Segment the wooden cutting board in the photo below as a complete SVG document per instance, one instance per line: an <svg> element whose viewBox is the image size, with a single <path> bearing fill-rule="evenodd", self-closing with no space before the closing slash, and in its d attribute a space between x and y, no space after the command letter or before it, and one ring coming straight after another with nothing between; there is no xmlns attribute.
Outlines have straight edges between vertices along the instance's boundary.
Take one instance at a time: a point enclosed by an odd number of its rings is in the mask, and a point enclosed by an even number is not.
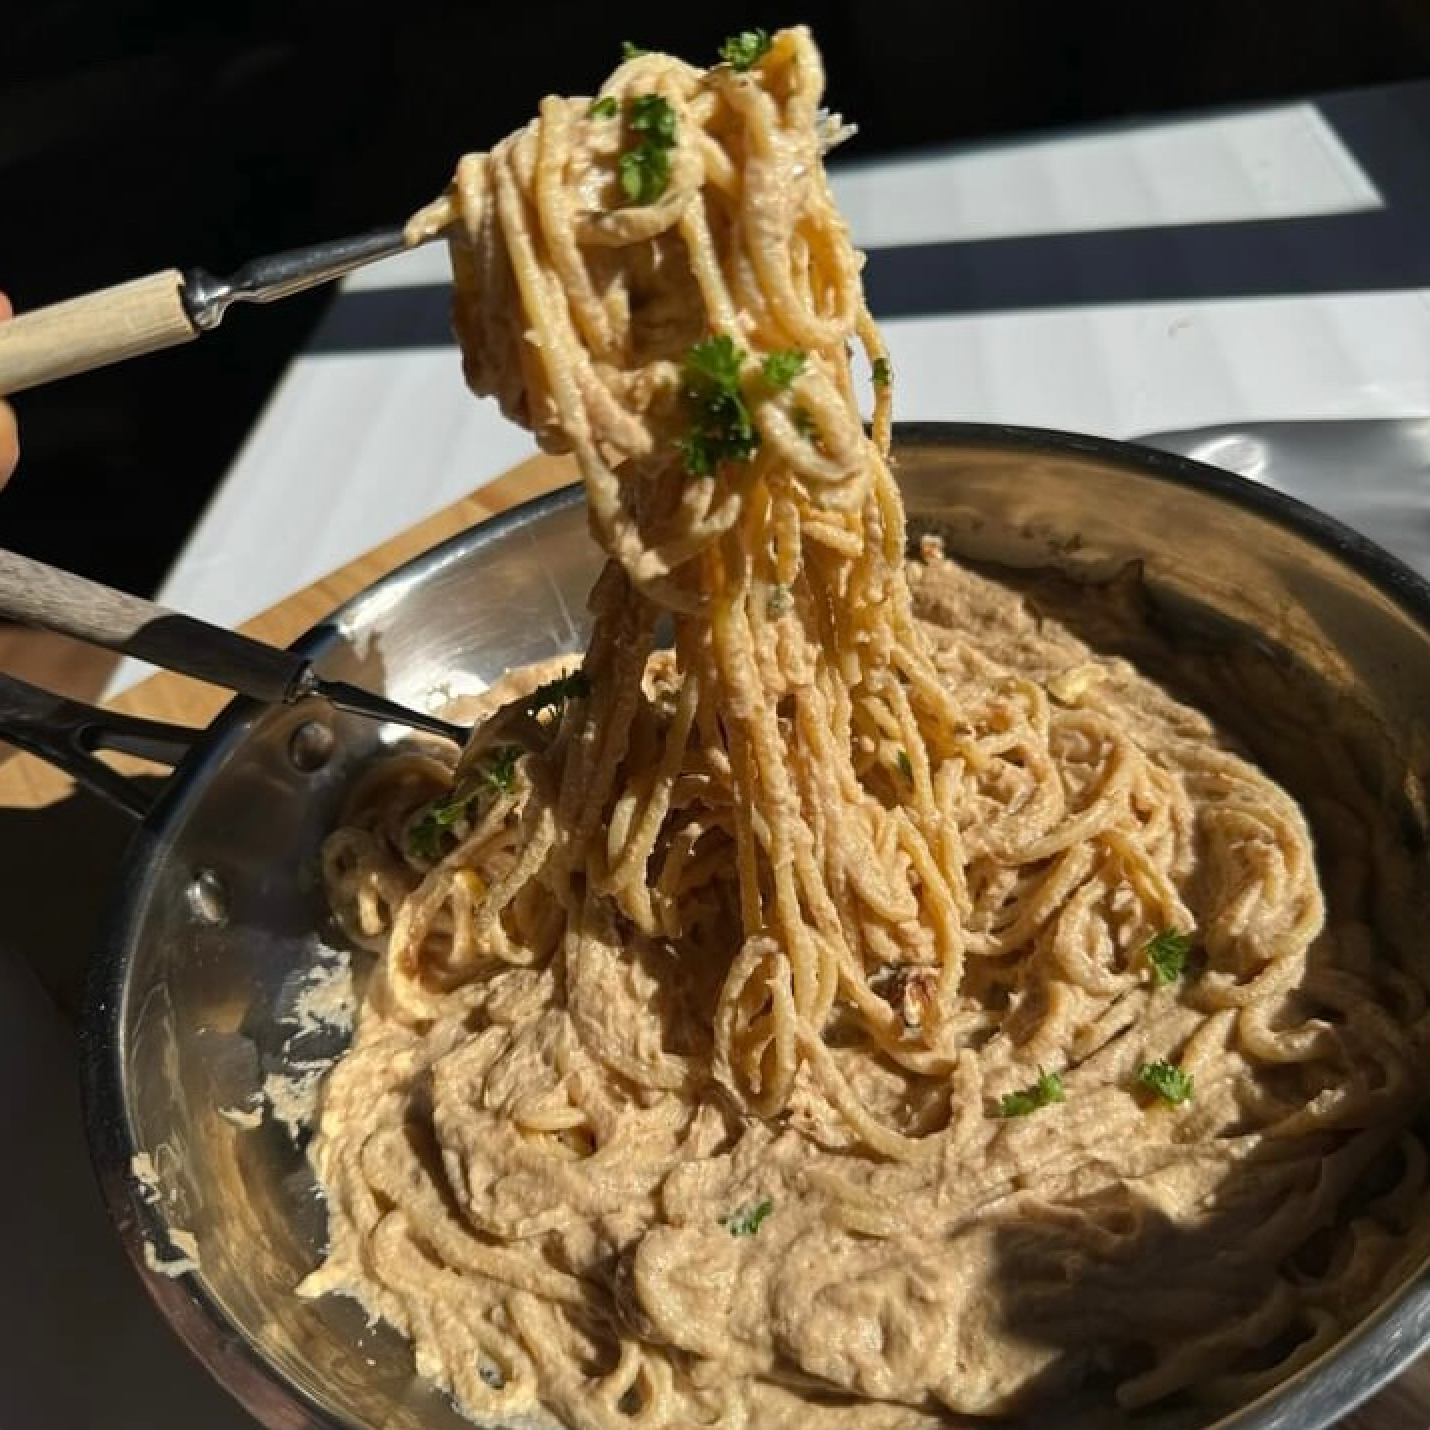
<svg viewBox="0 0 1430 1430"><path fill-rule="evenodd" d="M246 633L280 647L289 645L343 602L397 566L475 524L524 501L576 480L576 471L570 460L539 456L520 464L502 477L281 602L241 627ZM229 693L170 672L161 672L139 683L107 702L113 709L194 727L206 726L229 700ZM1336 1430L1426 1430L1430 1425L1430 1359L1428 1355L1357 1411L1340 1422ZM73 781L32 756L12 751L0 764L0 811L41 811L67 800L73 795ZM68 1001L77 991L59 979L61 1001ZM82 887L83 881L70 870L69 884ZM0 665L5 661L5 645L0 641Z"/></svg>

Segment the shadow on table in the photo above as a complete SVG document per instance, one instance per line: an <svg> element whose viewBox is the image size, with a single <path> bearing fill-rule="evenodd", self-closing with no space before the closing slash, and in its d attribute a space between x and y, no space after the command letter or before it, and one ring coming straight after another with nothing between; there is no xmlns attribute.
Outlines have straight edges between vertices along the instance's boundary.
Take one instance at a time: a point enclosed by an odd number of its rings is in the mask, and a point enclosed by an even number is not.
<svg viewBox="0 0 1430 1430"><path fill-rule="evenodd" d="M38 809L0 808L0 849L5 853L0 869L0 897L6 912L2 939L5 952L28 966L57 1009L72 1025L80 1016L89 961L104 941L106 922L115 903L123 858L137 827L134 820L87 791L76 789L66 797Z"/></svg>
<svg viewBox="0 0 1430 1430"><path fill-rule="evenodd" d="M213 1382L153 1309L106 1213L89 1160L82 1110L77 1039L85 972L118 888L117 872L136 825L86 792L77 792L44 809L0 809L0 896L6 916L0 940L0 1078L8 1093L0 1102L0 1139L13 1152L8 1175L0 1181L0 1217L8 1229L0 1256L6 1330L0 1350L0 1398L9 1425L63 1425L76 1430L174 1430L200 1424L212 1430L253 1430L254 1421Z"/></svg>

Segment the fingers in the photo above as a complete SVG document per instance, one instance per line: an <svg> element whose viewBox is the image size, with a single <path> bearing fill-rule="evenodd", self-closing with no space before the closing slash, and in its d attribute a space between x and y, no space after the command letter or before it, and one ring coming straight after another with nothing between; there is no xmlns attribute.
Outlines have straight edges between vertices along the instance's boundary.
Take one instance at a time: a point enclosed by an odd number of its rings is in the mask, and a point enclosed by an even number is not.
<svg viewBox="0 0 1430 1430"><path fill-rule="evenodd" d="M19 458L19 446L18 429L13 407L0 399L0 489L6 484L17 466Z"/></svg>
<svg viewBox="0 0 1430 1430"><path fill-rule="evenodd" d="M19 442L17 422L13 408L0 398L0 489L9 480L19 460ZM10 301L4 293L0 291L0 322L9 319L13 311Z"/></svg>

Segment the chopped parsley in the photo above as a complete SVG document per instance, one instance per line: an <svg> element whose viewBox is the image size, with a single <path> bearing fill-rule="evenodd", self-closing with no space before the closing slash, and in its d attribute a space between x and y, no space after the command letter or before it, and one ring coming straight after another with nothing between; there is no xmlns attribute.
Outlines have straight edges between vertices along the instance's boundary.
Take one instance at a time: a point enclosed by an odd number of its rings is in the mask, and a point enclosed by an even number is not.
<svg viewBox="0 0 1430 1430"><path fill-rule="evenodd" d="M1191 948L1191 941L1187 935L1178 931L1169 929L1159 933L1145 945L1143 952L1152 971L1155 981L1160 984L1169 984L1174 982L1186 972Z"/></svg>
<svg viewBox="0 0 1430 1430"><path fill-rule="evenodd" d="M1193 1096L1194 1084L1193 1077L1176 1065L1165 1060L1141 1064L1137 1074L1138 1083L1151 1091L1168 1104L1176 1105L1187 1101Z"/></svg>
<svg viewBox="0 0 1430 1430"><path fill-rule="evenodd" d="M598 98L591 103L588 113L590 117L606 119L618 117L619 111L619 104L614 96L607 95Z"/></svg>
<svg viewBox="0 0 1430 1430"><path fill-rule="evenodd" d="M765 1199L755 1204L751 1204L719 1219L732 1236L739 1237L750 1236L757 1233L761 1225L773 1210L773 1202L769 1199Z"/></svg>
<svg viewBox="0 0 1430 1430"><path fill-rule="evenodd" d="M767 54L771 47L771 35L762 28L740 32L725 39L719 48L719 57L737 71L747 71Z"/></svg>
<svg viewBox="0 0 1430 1430"><path fill-rule="evenodd" d="M1037 1081L1029 1087L1003 1095L999 1107L999 1116L1006 1118L1024 1116L1040 1108L1065 1101L1065 1092L1060 1074L1040 1070Z"/></svg>
<svg viewBox="0 0 1430 1430"><path fill-rule="evenodd" d="M871 372L871 381L876 386L886 386L890 383L892 374L889 359L883 355L874 359Z"/></svg>
<svg viewBox="0 0 1430 1430"><path fill-rule="evenodd" d="M909 755L905 749L899 748L896 757L899 771L907 781L913 781L913 768Z"/></svg>
<svg viewBox="0 0 1430 1430"><path fill-rule="evenodd" d="M621 154L618 165L622 190L633 204L644 205L655 202L663 193L668 182L670 164L668 151L648 142Z"/></svg>
<svg viewBox="0 0 1430 1430"><path fill-rule="evenodd" d="M674 109L664 97L656 94L647 94L632 98L629 105L629 123L632 130L646 136L651 142L666 148L674 146L676 134L676 117Z"/></svg>
<svg viewBox="0 0 1430 1430"><path fill-rule="evenodd" d="M589 679L584 670L578 669L537 686L526 701L527 710L535 717L549 711L559 717L569 700L589 696L591 688Z"/></svg>
<svg viewBox="0 0 1430 1430"><path fill-rule="evenodd" d="M807 361L807 354L799 349L791 349L767 354L762 361L761 374L766 384L775 391L780 391L788 387L804 369Z"/></svg>
<svg viewBox="0 0 1430 1430"><path fill-rule="evenodd" d="M522 752L516 745L495 748L459 787L429 803L408 829L408 847L413 855L434 862L441 857L443 838L456 824L470 816L472 805L484 794L509 793L514 789L516 763Z"/></svg>
<svg viewBox="0 0 1430 1430"><path fill-rule="evenodd" d="M518 746L503 746L493 750L490 756L477 770L478 793L482 787L502 793L510 793L514 788L516 763L522 752Z"/></svg>
<svg viewBox="0 0 1430 1430"><path fill-rule="evenodd" d="M686 354L683 366L685 396L693 411L693 423L689 435L679 443L687 473L699 477L712 476L723 461L750 461L761 441L739 382L744 356L728 335L720 335L693 345Z"/></svg>
<svg viewBox="0 0 1430 1430"><path fill-rule="evenodd" d="M627 110L627 121L632 131L644 137L634 147L621 154L618 165L621 186L628 199L635 204L649 204L659 199L668 185L671 166L671 150L675 144L676 114L668 101L658 94L638 95L630 101Z"/></svg>
<svg viewBox="0 0 1430 1430"><path fill-rule="evenodd" d="M771 618L777 618L784 615L793 607L793 594L789 585L785 583L778 583L771 587L766 598L766 613Z"/></svg>
<svg viewBox="0 0 1430 1430"><path fill-rule="evenodd" d="M409 849L414 855L434 862L441 857L442 835L465 816L476 791L465 795L451 794L429 804L411 826L408 835Z"/></svg>
<svg viewBox="0 0 1430 1430"><path fill-rule="evenodd" d="M623 61L627 61L649 53L649 50L626 39L621 45L621 56Z"/></svg>

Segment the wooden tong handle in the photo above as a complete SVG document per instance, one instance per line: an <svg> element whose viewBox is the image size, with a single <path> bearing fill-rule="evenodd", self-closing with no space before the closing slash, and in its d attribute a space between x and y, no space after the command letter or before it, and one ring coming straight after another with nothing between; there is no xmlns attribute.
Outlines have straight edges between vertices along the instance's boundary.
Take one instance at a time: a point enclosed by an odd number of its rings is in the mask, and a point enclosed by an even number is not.
<svg viewBox="0 0 1430 1430"><path fill-rule="evenodd" d="M0 324L0 395L6 395L68 376L183 343L199 336L183 302L184 277L178 269L169 269L25 313Z"/></svg>
<svg viewBox="0 0 1430 1430"><path fill-rule="evenodd" d="M0 616L87 642L272 703L285 703L298 693L310 664L304 657L186 615L12 551L0 550Z"/></svg>

